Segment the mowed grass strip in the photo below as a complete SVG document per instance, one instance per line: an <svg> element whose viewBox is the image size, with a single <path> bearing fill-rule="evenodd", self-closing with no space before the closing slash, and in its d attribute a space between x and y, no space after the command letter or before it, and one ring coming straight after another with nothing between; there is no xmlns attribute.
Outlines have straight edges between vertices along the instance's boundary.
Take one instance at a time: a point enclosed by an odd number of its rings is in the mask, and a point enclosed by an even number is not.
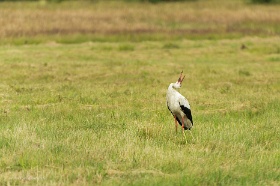
<svg viewBox="0 0 280 186"><path fill-rule="evenodd" d="M84 1L78 2L44 3L44 1L34 2L2 2L0 8L0 21L1 25L0 32L1 43L9 43L11 38L19 37L24 38L21 40L17 39L14 43L33 43L44 42L49 39L44 36L50 36L54 37L58 40L76 42L84 42L85 40L103 38L107 36L122 35L123 40L128 35L134 35L131 39L144 38L148 39L176 37L201 38L234 38L248 35L269 36L279 35L280 31L279 20L280 22L279 7L277 4L263 6L251 4L245 1L224 1L216 0L214 1L200 1L188 2L166 3L131 3L108 1L104 2L102 1L96 2ZM78 35L75 40L64 36L74 34ZM30 36L38 38L30 41ZM159 33L163 37L158 37Z"/></svg>
<svg viewBox="0 0 280 186"><path fill-rule="evenodd" d="M0 71L1 75L0 92L1 109L0 126L0 180L2 185L50 185L89 185L93 184L114 185L178 185L275 185L279 184L279 131L280 91L279 37L271 38L247 38L231 40L201 40L197 41L183 40L128 42L88 42L81 44L60 44L52 42L38 45L1 45L0 50ZM194 122L193 140L187 131L187 146L181 133L176 134L173 118L166 107L165 98L169 83L176 81L182 69L187 76L180 91L191 103Z"/></svg>

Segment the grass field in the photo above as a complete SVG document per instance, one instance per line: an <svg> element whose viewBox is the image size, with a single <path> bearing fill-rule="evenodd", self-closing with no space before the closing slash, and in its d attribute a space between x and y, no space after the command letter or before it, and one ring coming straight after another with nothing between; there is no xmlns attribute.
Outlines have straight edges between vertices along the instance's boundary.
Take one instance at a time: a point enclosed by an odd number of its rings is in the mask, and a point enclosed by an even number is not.
<svg viewBox="0 0 280 186"><path fill-rule="evenodd" d="M218 1L199 1L188 3L141 4L135 3L100 3L94 4L80 3L78 8L74 8L75 3L47 4L25 3L1 3L0 14L5 14L9 21L0 16L0 24L14 23L0 28L0 78L0 185L199 185L280 185L280 147L279 143L280 125L280 50L279 23L279 5L268 6L244 4L239 1L229 3ZM178 79L181 69L187 75L180 91L191 102L194 124L192 131L194 139L187 133L188 145L179 131L176 135L173 118L166 106L165 98L168 85ZM130 7L126 11L133 20L113 19L126 15L120 10L125 6ZM190 13L185 24L180 24L187 14L184 10L187 6ZM91 21L94 17L97 22L101 22L96 29ZM206 20L202 21L196 17L200 13ZM40 27L40 20L46 20L45 25ZM19 15L25 15L21 20L17 19ZM145 20L143 12L149 13ZM211 22L216 24L211 31ZM56 15L63 15L58 21ZM232 25L236 30L227 29ZM66 18L73 21L70 25ZM162 10L165 14L156 14ZM225 17L219 19L219 13ZM34 22L28 21L33 16Z"/></svg>

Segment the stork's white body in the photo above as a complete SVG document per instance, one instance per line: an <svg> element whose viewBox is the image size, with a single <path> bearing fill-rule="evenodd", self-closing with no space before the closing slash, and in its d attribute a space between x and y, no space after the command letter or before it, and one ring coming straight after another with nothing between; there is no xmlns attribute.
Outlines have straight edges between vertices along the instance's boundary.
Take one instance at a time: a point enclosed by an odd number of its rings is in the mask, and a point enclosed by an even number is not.
<svg viewBox="0 0 280 186"><path fill-rule="evenodd" d="M174 117L185 130L189 130L192 128L193 124L192 118L190 105L187 99L174 89L174 87L178 88L180 88L181 85L179 83L179 87L175 84L177 83L171 83L168 88L167 93L167 98L166 96L167 102L167 106L170 111ZM183 127L182 125L183 123Z"/></svg>

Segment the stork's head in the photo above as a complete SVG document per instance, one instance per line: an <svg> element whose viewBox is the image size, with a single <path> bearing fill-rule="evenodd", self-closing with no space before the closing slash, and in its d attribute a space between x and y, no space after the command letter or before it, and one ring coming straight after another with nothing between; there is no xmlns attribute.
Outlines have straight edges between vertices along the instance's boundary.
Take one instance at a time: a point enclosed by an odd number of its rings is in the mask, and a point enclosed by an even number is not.
<svg viewBox="0 0 280 186"><path fill-rule="evenodd" d="M173 84L173 88L178 88L176 89L181 88L181 84L185 77L185 75L184 77L182 73L184 72L182 71L179 78L176 83Z"/></svg>

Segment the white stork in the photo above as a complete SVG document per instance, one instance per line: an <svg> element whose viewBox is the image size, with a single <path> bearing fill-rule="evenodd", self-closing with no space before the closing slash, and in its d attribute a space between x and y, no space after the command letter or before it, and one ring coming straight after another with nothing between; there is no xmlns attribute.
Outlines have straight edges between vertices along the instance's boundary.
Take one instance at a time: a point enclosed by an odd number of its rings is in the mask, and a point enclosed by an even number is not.
<svg viewBox="0 0 280 186"><path fill-rule="evenodd" d="M185 77L186 76L182 77L183 70L177 82L175 83L171 83L168 88L167 93L167 106L174 118L175 122L176 131L177 133L177 125L178 127L177 120L182 127L182 130L185 137L185 133L184 130L191 130L191 129L193 125L192 115L191 112L190 105L187 99L183 96L177 91L174 89L178 89L181 88L181 83Z"/></svg>

